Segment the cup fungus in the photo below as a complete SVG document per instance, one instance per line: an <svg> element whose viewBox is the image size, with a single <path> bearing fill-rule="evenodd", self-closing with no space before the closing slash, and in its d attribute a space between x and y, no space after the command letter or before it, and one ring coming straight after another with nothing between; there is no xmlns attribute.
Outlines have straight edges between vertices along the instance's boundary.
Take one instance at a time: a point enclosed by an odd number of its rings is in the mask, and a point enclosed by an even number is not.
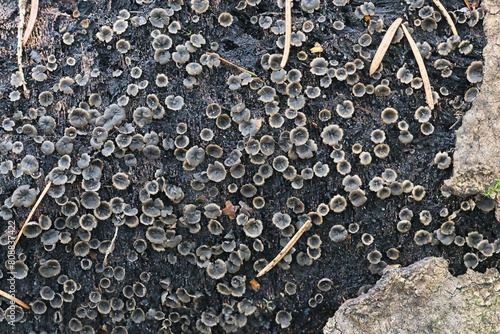
<svg viewBox="0 0 500 334"><path fill-rule="evenodd" d="M445 169L449 167L451 163L451 159L448 154L447 152L438 152L435 156L433 162L437 165L438 169Z"/></svg>
<svg viewBox="0 0 500 334"><path fill-rule="evenodd" d="M308 98L313 99L318 98L321 94L321 89L318 87L307 86L305 92Z"/></svg>
<svg viewBox="0 0 500 334"><path fill-rule="evenodd" d="M330 230L329 235L330 239L334 242L341 242L345 240L347 238L348 234L347 230L341 225L334 225Z"/></svg>
<svg viewBox="0 0 500 334"><path fill-rule="evenodd" d="M478 265L479 261L478 256L473 253L466 253L464 256L464 263L467 268L469 268L473 269Z"/></svg>
<svg viewBox="0 0 500 334"><path fill-rule="evenodd" d="M382 253L377 250L368 253L367 257L368 261L372 264L376 264L380 262L382 258Z"/></svg>
<svg viewBox="0 0 500 334"><path fill-rule="evenodd" d="M223 130L228 129L231 125L231 118L226 114L220 114L216 119L216 125L218 128Z"/></svg>
<svg viewBox="0 0 500 334"><path fill-rule="evenodd" d="M402 233L406 233L410 231L411 227L411 222L408 220L402 220L397 223L397 230Z"/></svg>
<svg viewBox="0 0 500 334"><path fill-rule="evenodd" d="M352 101L348 100L346 100L341 103L342 104L337 105L336 110L339 116L340 116L343 118L351 118L354 112L354 107Z"/></svg>
<svg viewBox="0 0 500 334"><path fill-rule="evenodd" d="M481 211L486 212L492 211L495 207L495 200L492 198L488 196L482 196L478 195L476 198L476 202L475 203L476 205Z"/></svg>
<svg viewBox="0 0 500 334"><path fill-rule="evenodd" d="M350 176L352 175L348 175L346 176L345 176L342 182L345 191L350 192L359 189L361 185L361 180L358 175Z"/></svg>
<svg viewBox="0 0 500 334"><path fill-rule="evenodd" d="M313 166L313 168L314 174L318 177L323 178L321 177L326 177L330 170L328 164L324 164L319 161Z"/></svg>
<svg viewBox="0 0 500 334"><path fill-rule="evenodd" d="M382 111L381 116L383 123L387 124L391 124L396 122L398 118L398 111L393 108L386 108Z"/></svg>
<svg viewBox="0 0 500 334"><path fill-rule="evenodd" d="M283 229L290 225L291 221L291 217L287 214L279 213L275 213L273 216L272 221L274 225L280 229Z"/></svg>
<svg viewBox="0 0 500 334"><path fill-rule="evenodd" d="M41 145L40 150L41 148L42 153L43 153L46 155L50 155L54 152L55 148L54 144L52 142L48 141L44 141Z"/></svg>
<svg viewBox="0 0 500 334"><path fill-rule="evenodd" d="M390 151L390 147L386 144L377 144L374 149L374 154L379 158L383 159L387 157Z"/></svg>
<svg viewBox="0 0 500 334"><path fill-rule="evenodd" d="M398 137L399 141L404 144L408 144L412 142L414 137L413 136L409 131L405 130L401 130L400 133L400 135Z"/></svg>
<svg viewBox="0 0 500 334"><path fill-rule="evenodd" d="M217 161L213 163L215 164L209 164L207 170L207 175L209 179L210 180L216 182L220 182L225 179L226 175L226 171L224 165Z"/></svg>
<svg viewBox="0 0 500 334"><path fill-rule="evenodd" d="M366 91L366 86L362 83L356 83L352 88L352 92L355 97L362 97L365 95Z"/></svg>
<svg viewBox="0 0 500 334"><path fill-rule="evenodd" d="M465 92L464 97L464 101L469 103L474 101L477 97L479 93L479 92L478 88L474 87L471 87Z"/></svg>
<svg viewBox="0 0 500 334"><path fill-rule="evenodd" d="M19 206L29 207L35 203L37 196L38 192L34 189L32 189L27 185L22 185L17 188L13 193L11 199L12 197L12 202L15 207L21 207Z"/></svg>
<svg viewBox="0 0 500 334"><path fill-rule="evenodd" d="M467 80L472 83L478 83L482 81L483 79L483 66L481 61L473 61L469 66L466 71Z"/></svg>
<svg viewBox="0 0 500 334"><path fill-rule="evenodd" d="M338 144L342 139L343 135L343 131L338 125L334 124L325 127L322 132L321 135L322 138L324 143L330 146L334 146Z"/></svg>
<svg viewBox="0 0 500 334"><path fill-rule="evenodd" d="M370 137L371 141L375 143L375 144L379 144L384 142L386 138L385 132L379 129L377 129L372 131Z"/></svg>
<svg viewBox="0 0 500 334"><path fill-rule="evenodd" d="M206 270L208 275L212 278L216 280L223 278L227 272L227 269L226 264L223 260L219 259L218 259L213 262L212 262L208 265Z"/></svg>
<svg viewBox="0 0 500 334"><path fill-rule="evenodd" d="M362 243L367 246L372 244L374 240L373 236L371 234L365 233L364 233L361 238Z"/></svg>
<svg viewBox="0 0 500 334"><path fill-rule="evenodd" d="M56 260L54 259L50 259L52 260L48 260L40 266L38 270L40 275L45 278L49 278L57 276L60 272L61 271L61 267L60 263Z"/></svg>
<svg viewBox="0 0 500 334"><path fill-rule="evenodd" d="M422 246L431 243L432 239L432 235L428 231L422 230L420 230L415 233L414 238L415 243L419 246Z"/></svg>
<svg viewBox="0 0 500 334"><path fill-rule="evenodd" d="M483 239L483 235L475 231L468 233L468 234L466 238L467 245L472 248L476 248Z"/></svg>
<svg viewBox="0 0 500 334"><path fill-rule="evenodd" d="M164 28L169 23L170 19L170 18L166 10L162 8L154 8L149 14L149 20L151 24L155 27L160 28Z"/></svg>

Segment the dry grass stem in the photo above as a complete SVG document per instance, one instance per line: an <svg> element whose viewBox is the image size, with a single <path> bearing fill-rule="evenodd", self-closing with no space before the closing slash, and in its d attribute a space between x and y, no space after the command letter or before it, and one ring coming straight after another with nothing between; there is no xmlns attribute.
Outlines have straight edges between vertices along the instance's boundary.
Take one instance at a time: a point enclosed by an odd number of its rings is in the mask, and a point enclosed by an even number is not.
<svg viewBox="0 0 500 334"><path fill-rule="evenodd" d="M310 218L304 224L296 233L283 249L270 263L257 274L257 278L263 275L273 268L290 250L299 239L309 226L311 222Z"/></svg>
<svg viewBox="0 0 500 334"><path fill-rule="evenodd" d="M285 39L284 50L282 60L280 66L282 69L286 66L290 51L291 41L291 34L292 26L291 19L292 21L291 14L291 0L285 0Z"/></svg>
<svg viewBox="0 0 500 334"><path fill-rule="evenodd" d="M386 32L375 55L373 59L370 67L369 74L372 75L377 70L381 63L391 43L396 32L402 21L402 18L397 18L391 25Z"/></svg>
<svg viewBox="0 0 500 334"><path fill-rule="evenodd" d="M257 77L257 74L256 74L241 67L223 58L218 55L217 55L220 61L221 61L226 64L236 68L237 69L242 72L248 73L249 74L254 77ZM207 55L209 55L212 53L206 52Z"/></svg>
<svg viewBox="0 0 500 334"><path fill-rule="evenodd" d="M118 233L119 226L115 226L115 232L110 244L106 251L105 256L103 262L103 263L106 267L107 263L107 258L109 254L111 254L114 248L114 246Z"/></svg>
<svg viewBox="0 0 500 334"><path fill-rule="evenodd" d="M418 48L409 32L405 26L401 25L404 33L411 47L413 53L418 65L420 71L424 86L426 98L426 102L431 110L434 109L434 104L432 91L429 79L423 59Z"/></svg>
<svg viewBox="0 0 500 334"><path fill-rule="evenodd" d="M5 298L14 302L22 307L29 310L30 308L29 306L22 301L5 292L1 290L0 291L0 296L1 296Z"/></svg>
<svg viewBox="0 0 500 334"><path fill-rule="evenodd" d="M30 15L27 23L22 42L22 43L23 48L26 44L33 30L37 17L39 4L39 0L32 0L31 3Z"/></svg>
<svg viewBox="0 0 500 334"><path fill-rule="evenodd" d="M455 26L453 21L448 12L439 0L433 0L434 4L439 8L448 23L449 24L454 35L458 36L458 33Z"/></svg>
<svg viewBox="0 0 500 334"><path fill-rule="evenodd" d="M25 80L23 70L22 64L23 42L23 32L26 10L26 0L18 0L19 12L18 32L17 41L17 60L19 71L21 78L22 82L23 90L26 96L28 91Z"/></svg>
<svg viewBox="0 0 500 334"><path fill-rule="evenodd" d="M17 236L15 241L14 242L14 250L19 240L23 234L28 225L28 223L32 217L37 208L41 202L43 198L50 188L52 182L50 181L49 181L33 207L26 220Z"/></svg>

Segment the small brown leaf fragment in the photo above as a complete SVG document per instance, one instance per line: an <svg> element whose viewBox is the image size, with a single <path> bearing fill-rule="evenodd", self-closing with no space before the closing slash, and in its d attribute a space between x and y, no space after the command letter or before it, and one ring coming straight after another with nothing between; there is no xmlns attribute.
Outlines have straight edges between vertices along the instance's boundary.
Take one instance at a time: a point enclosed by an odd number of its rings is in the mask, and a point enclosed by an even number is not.
<svg viewBox="0 0 500 334"><path fill-rule="evenodd" d="M396 32L402 21L402 18L397 18L391 25L386 32L375 55L373 59L370 67L369 74L372 75L377 70L381 63L391 43Z"/></svg>
<svg viewBox="0 0 500 334"><path fill-rule="evenodd" d="M225 205L227 206L222 210L222 215L227 215L231 220L235 218L237 210L238 210L239 206L233 206L231 202L230 201L226 201Z"/></svg>
<svg viewBox="0 0 500 334"><path fill-rule="evenodd" d="M319 53L323 51L323 49L320 43L316 42L313 48L310 49L310 52L313 53Z"/></svg>
<svg viewBox="0 0 500 334"><path fill-rule="evenodd" d="M458 32L457 31L453 21L451 17L446 9L439 0L433 0L434 4L439 8L443 15L446 19L447 23L449 24L454 35L458 36ZM468 2L465 3L468 4Z"/></svg>
<svg viewBox="0 0 500 334"><path fill-rule="evenodd" d="M424 86L426 98L426 101L430 109L433 110L434 108L434 103L432 91L429 79L423 59L418 48L413 39L411 35L407 29L404 24L401 26L406 37L411 47L413 53L416 59L420 71Z"/></svg>
<svg viewBox="0 0 500 334"><path fill-rule="evenodd" d="M260 285L256 279L255 278L251 280L250 283L253 289L256 291L260 289Z"/></svg>
<svg viewBox="0 0 500 334"><path fill-rule="evenodd" d="M291 15L291 0L285 0L285 39L284 50L282 60L280 66L282 69L286 66L290 51L291 41L292 24L291 21L292 20Z"/></svg>

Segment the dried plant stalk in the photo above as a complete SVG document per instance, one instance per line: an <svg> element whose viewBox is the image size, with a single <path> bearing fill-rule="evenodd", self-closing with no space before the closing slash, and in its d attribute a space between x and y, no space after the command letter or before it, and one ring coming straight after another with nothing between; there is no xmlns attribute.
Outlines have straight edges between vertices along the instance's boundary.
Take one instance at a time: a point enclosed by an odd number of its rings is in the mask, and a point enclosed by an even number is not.
<svg viewBox="0 0 500 334"><path fill-rule="evenodd" d="M270 263L257 274L257 278L263 275L273 268L290 250L299 239L309 226L311 222L310 218L304 224L296 233L283 249Z"/></svg>
<svg viewBox="0 0 500 334"><path fill-rule="evenodd" d="M248 73L249 74L254 77L258 77L257 76L256 74L237 65L225 59L218 55L217 55L220 61L221 61L226 64L236 68L237 69L242 72ZM206 53L207 55L211 55L213 53L207 52Z"/></svg>
<svg viewBox="0 0 500 334"><path fill-rule="evenodd" d="M5 298L14 302L22 307L29 310L30 308L29 306L22 301L5 292L1 290L0 291L0 296L1 296Z"/></svg>
<svg viewBox="0 0 500 334"><path fill-rule="evenodd" d="M391 25L386 32L375 55L373 59L370 67L369 74L372 75L377 70L381 63L391 43L396 32L402 21L402 18L397 18Z"/></svg>
<svg viewBox="0 0 500 334"><path fill-rule="evenodd" d="M424 86L426 98L426 102L431 110L434 109L434 104L432 91L429 79L423 59L418 48L409 32L405 26L401 25L404 33L411 47L413 53L418 65L420 71Z"/></svg>
<svg viewBox="0 0 500 334"><path fill-rule="evenodd" d="M439 8L448 23L449 24L454 35L458 36L458 33L455 26L453 21L448 12L439 0L433 0L434 4Z"/></svg>
<svg viewBox="0 0 500 334"><path fill-rule="evenodd" d="M24 34L22 42L22 43L23 48L26 44L33 30L37 17L38 10L39 4L39 0L32 0L31 3L31 7L29 19Z"/></svg>
<svg viewBox="0 0 500 334"><path fill-rule="evenodd" d="M15 240L13 246L15 250L15 248L19 240L23 234L28 225L28 223L32 217L37 208L41 202L43 198L50 188L52 182L50 180L39 197L37 201L33 207L26 220Z"/></svg>
<svg viewBox="0 0 500 334"><path fill-rule="evenodd" d="M291 19L292 21L291 14L291 0L285 0L285 39L284 50L282 60L280 66L282 69L286 66L290 51L291 43L291 34L292 26Z"/></svg>

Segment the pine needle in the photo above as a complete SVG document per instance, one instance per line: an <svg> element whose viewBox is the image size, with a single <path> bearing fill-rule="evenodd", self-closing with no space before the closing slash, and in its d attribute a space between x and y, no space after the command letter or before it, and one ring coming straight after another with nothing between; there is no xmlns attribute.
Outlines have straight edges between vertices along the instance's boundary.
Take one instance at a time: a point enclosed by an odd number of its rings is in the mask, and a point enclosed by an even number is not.
<svg viewBox="0 0 500 334"><path fill-rule="evenodd" d="M1 290L0 291L0 296L1 296L7 299L12 301L28 310L30 309L30 307L22 301L5 292Z"/></svg>
<svg viewBox="0 0 500 334"><path fill-rule="evenodd" d="M107 258L109 254L111 254L114 248L114 246L118 233L119 226L115 226L115 232L113 237L108 248L107 249L105 253L105 255L103 263L106 267L107 263Z"/></svg>
<svg viewBox="0 0 500 334"><path fill-rule="evenodd" d="M468 0L464 0L464 1L466 5L470 12L471 11L473 10Z"/></svg>
<svg viewBox="0 0 500 334"><path fill-rule="evenodd" d="M285 0L285 39L284 50L282 60L280 66L282 69L286 66L290 51L291 43L291 34L292 26L291 19L292 21L291 14L291 0Z"/></svg>
<svg viewBox="0 0 500 334"><path fill-rule="evenodd" d="M28 92L24 76L22 64L23 44L23 33L24 23L26 11L26 0L18 0L19 12L18 32L17 39L17 61L19 72L21 78L23 89L25 96L27 96Z"/></svg>
<svg viewBox="0 0 500 334"><path fill-rule="evenodd" d="M391 25L386 32L374 57L371 64L369 72L370 76L376 72L382 61L391 43L396 32L402 21L402 18L397 18Z"/></svg>
<svg viewBox="0 0 500 334"><path fill-rule="evenodd" d="M270 263L257 274L257 278L263 275L269 271L286 255L299 239L309 226L311 222L310 218L304 224L296 233L283 249Z"/></svg>
<svg viewBox="0 0 500 334"><path fill-rule="evenodd" d="M37 208L41 202L43 198L48 191L50 187L52 182L50 180L33 207L26 220L15 240L13 246L15 250L15 248L19 240L23 234L28 225L28 223L32 217Z"/></svg>
<svg viewBox="0 0 500 334"><path fill-rule="evenodd" d="M23 48L26 44L33 30L37 17L39 4L39 0L32 0L31 3L31 7L29 19L24 34L22 42L22 43Z"/></svg>
<svg viewBox="0 0 500 334"><path fill-rule="evenodd" d="M439 0L433 0L434 4L439 8L446 20L450 26L452 31L455 36L458 36L458 33L455 26L453 21L448 12Z"/></svg>
<svg viewBox="0 0 500 334"><path fill-rule="evenodd" d="M401 26L406 37L411 47L413 53L418 65L420 71L424 86L426 98L426 102L431 110L434 109L434 103L432 91L429 79L424 62L419 50L412 37L407 29L404 24Z"/></svg>
<svg viewBox="0 0 500 334"><path fill-rule="evenodd" d="M248 73L249 74L254 77L257 77L257 74L256 74L241 67L225 59L218 55L217 55L219 60L226 64L236 68L237 69L242 72ZM205 53L208 55L212 55L212 53L208 52Z"/></svg>

